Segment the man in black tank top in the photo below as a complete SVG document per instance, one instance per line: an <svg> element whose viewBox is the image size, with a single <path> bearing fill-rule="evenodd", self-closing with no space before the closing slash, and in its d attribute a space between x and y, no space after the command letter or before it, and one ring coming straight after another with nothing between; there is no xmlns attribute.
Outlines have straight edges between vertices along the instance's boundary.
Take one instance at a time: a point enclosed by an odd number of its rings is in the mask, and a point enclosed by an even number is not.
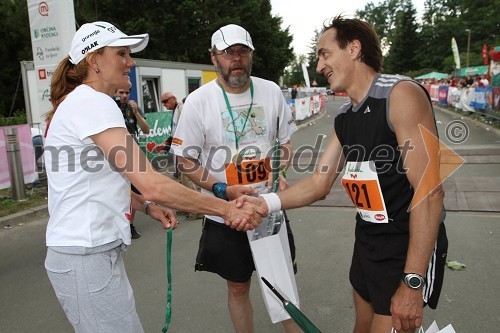
<svg viewBox="0 0 500 333"><path fill-rule="evenodd" d="M269 212L305 206L319 200L329 193L334 182L344 169L341 183L357 209L354 247L350 275L356 314L354 332L390 332L393 328L398 332L413 332L422 325L423 306L436 307L442 285L447 247L447 241L444 223L443 191L439 177L439 147L433 111L429 96L424 87L407 77L382 74L382 54L378 38L372 26L358 19L348 19L338 16L332 20L330 25L324 27L317 46L318 64L316 70L326 76L333 91L346 92L350 99L342 108L335 120L334 133L313 175L276 194L264 194L258 200Z"/></svg>

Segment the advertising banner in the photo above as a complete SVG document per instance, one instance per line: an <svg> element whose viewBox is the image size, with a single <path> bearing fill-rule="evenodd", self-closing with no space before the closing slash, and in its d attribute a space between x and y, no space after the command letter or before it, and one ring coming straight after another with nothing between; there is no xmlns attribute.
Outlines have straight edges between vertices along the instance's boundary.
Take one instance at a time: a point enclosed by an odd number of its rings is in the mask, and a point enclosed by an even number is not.
<svg viewBox="0 0 500 333"><path fill-rule="evenodd" d="M438 91L438 100L439 104L443 105L447 105L448 93L448 86L439 86Z"/></svg>
<svg viewBox="0 0 500 333"><path fill-rule="evenodd" d="M486 99L486 88L484 87L476 87L474 91L470 105L475 108L483 110L485 109L487 104Z"/></svg>
<svg viewBox="0 0 500 333"><path fill-rule="evenodd" d="M0 189L3 189L11 187L10 180L10 173L7 161L8 160L6 148L6 142L4 133L4 129L12 127L17 128L17 135L19 144L20 156L22 163L24 179L24 183L28 184L34 182L38 177L36 170L34 152L30 127L26 124L24 125L20 125L0 127L0 159L3 163L0 163Z"/></svg>
<svg viewBox="0 0 500 333"><path fill-rule="evenodd" d="M448 103L454 107L456 108L460 108L460 104L461 90L456 87L451 87L449 88L448 97Z"/></svg>
<svg viewBox="0 0 500 333"><path fill-rule="evenodd" d="M320 109L320 96L318 95L314 95L316 96L310 96L310 115L313 115L319 113Z"/></svg>
<svg viewBox="0 0 500 333"><path fill-rule="evenodd" d="M32 110L32 112L38 115L42 115L48 112L52 107L49 100L50 92L50 81L57 65L61 60L67 56L75 30L75 18L74 13L73 0L47 0L43 1L31 0L27 0L27 4L29 17L31 41L36 77L38 110ZM36 117L36 119L41 119L41 117Z"/></svg>
<svg viewBox="0 0 500 333"><path fill-rule="evenodd" d="M493 87L492 90L492 107L494 111L500 111L500 87Z"/></svg>
<svg viewBox="0 0 500 333"><path fill-rule="evenodd" d="M147 136L139 132L139 144L146 154L149 160L150 160L157 156L167 155L166 151L164 150L166 146L166 141L172 134L172 130L171 126L172 120L172 111L165 112L145 113L146 120L150 128L150 132Z"/></svg>
<svg viewBox="0 0 500 333"><path fill-rule="evenodd" d="M310 116L310 98L306 97L307 98L300 98L295 100L295 113L296 117L295 120L298 121L304 120Z"/></svg>
<svg viewBox="0 0 500 333"><path fill-rule="evenodd" d="M437 85L431 85L429 90L430 98L431 96L431 101L436 102L438 101L439 97L439 86Z"/></svg>
<svg viewBox="0 0 500 333"><path fill-rule="evenodd" d="M465 111L468 112L474 112L474 108L469 104L471 104L474 93L475 88L463 88L461 92L460 103L461 107L460 108Z"/></svg>

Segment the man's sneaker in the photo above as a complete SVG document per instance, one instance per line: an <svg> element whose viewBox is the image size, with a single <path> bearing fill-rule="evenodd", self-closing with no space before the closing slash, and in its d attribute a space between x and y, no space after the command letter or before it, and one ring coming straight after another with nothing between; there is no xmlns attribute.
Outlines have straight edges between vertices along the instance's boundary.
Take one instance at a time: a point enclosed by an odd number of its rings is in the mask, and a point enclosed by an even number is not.
<svg viewBox="0 0 500 333"><path fill-rule="evenodd" d="M130 224L131 234L131 238L133 239L137 239L141 237L140 233L137 232L134 225L132 224Z"/></svg>

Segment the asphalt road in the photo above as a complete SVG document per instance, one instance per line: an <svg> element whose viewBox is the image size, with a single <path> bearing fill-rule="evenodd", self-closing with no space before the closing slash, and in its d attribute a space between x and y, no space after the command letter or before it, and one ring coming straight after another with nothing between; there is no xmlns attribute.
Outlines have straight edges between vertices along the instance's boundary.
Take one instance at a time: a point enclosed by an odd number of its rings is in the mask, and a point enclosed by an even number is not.
<svg viewBox="0 0 500 333"><path fill-rule="evenodd" d="M302 309L323 332L352 332L354 317L348 274L353 241L354 213L353 208L335 207L325 205L288 211L297 246L298 273L296 277ZM446 270L445 282L437 311L426 309L424 319L426 328L434 319L441 326L452 324L457 333L474 332L498 332L500 317L497 300L500 289L497 283L500 272L500 216L499 212L453 211L448 213L446 221L450 243L447 259L459 261L467 266L463 271ZM0 332L72 332L51 287L44 268L45 248L44 240L47 217L18 220L10 230L0 229ZM169 333L234 332L227 311L225 281L213 274L194 271L194 260L201 231L201 220L185 221L182 216L180 227L174 232L172 268L173 272L173 317ZM164 321L166 284L165 261L166 236L158 224L139 212L135 222L143 237L133 241L125 257L128 275L135 293L137 309L146 332L160 332ZM330 136L333 112L342 102L329 102L328 112L314 120L315 124L303 127L293 138L295 148L315 141L318 134ZM268 318L254 273L252 292L255 320L255 332L282 332L281 326L272 324ZM466 142L455 147L470 147L500 146L500 137L493 131L465 120L469 126L469 136ZM455 174L464 177L475 175L479 172L486 172L494 177L499 176L498 164L490 161L467 164ZM461 117L438 111L436 117L441 131L451 121ZM290 174L290 181L303 177L305 173Z"/></svg>

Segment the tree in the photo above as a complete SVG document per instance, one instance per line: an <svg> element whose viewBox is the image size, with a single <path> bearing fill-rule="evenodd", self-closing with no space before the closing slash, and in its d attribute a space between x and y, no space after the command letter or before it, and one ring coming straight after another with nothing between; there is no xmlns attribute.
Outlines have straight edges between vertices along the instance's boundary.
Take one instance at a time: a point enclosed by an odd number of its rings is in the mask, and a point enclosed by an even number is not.
<svg viewBox="0 0 500 333"><path fill-rule="evenodd" d="M322 73L318 73L316 70L318 62L317 50L317 46L319 39L322 33L315 28L314 36L310 42L308 47L309 51L307 55L308 72L311 82L315 81L319 87L330 87L327 79Z"/></svg>
<svg viewBox="0 0 500 333"><path fill-rule="evenodd" d="M292 87L296 85L299 86L305 85L305 81L302 68L302 63L307 61L305 55L300 55L295 58L290 66L286 70L284 74L283 82L285 86Z"/></svg>
<svg viewBox="0 0 500 333"><path fill-rule="evenodd" d="M83 0L75 0L74 4L77 27L85 23L101 20L110 22L126 33L136 33L149 32L150 40L147 48L139 54L140 58L210 64L209 52L211 36L215 30L224 25L232 23L241 25L251 33L255 45L253 74L273 81L277 83L294 56L291 45L292 37L288 29L281 29L282 18L271 14L270 0L249 0L245 1L227 0L185 0L181 1L167 0L101 0L97 1ZM20 72L19 60L32 60L27 4L26 0L1 0L0 5L0 28L4 33L3 42L0 46L0 59L4 67L0 74L0 114L6 116L18 109L24 109L24 98L21 84L16 95L16 88Z"/></svg>
<svg viewBox="0 0 500 333"><path fill-rule="evenodd" d="M0 115L7 117L13 116L17 109L24 109L24 100L23 87L21 79L21 74L20 61L32 59L32 53L30 39L30 33L28 21L27 1L3 0L0 4L0 31L3 31L2 43L0 43L0 62L3 66L0 72Z"/></svg>
<svg viewBox="0 0 500 333"><path fill-rule="evenodd" d="M380 39L382 48L383 50L387 50L390 46L395 27L396 15L401 6L401 5L404 0L385 0L376 6L372 1L365 5L364 9L356 11L356 17L366 21L373 25L376 32Z"/></svg>
<svg viewBox="0 0 500 333"><path fill-rule="evenodd" d="M409 0L405 0L396 14L396 18L394 22L394 31L391 38L390 50L385 60L384 71L392 73L397 73L402 74L409 71L418 69L419 65L416 56L416 50L419 44L419 37L417 33L416 14L416 10L411 1Z"/></svg>

